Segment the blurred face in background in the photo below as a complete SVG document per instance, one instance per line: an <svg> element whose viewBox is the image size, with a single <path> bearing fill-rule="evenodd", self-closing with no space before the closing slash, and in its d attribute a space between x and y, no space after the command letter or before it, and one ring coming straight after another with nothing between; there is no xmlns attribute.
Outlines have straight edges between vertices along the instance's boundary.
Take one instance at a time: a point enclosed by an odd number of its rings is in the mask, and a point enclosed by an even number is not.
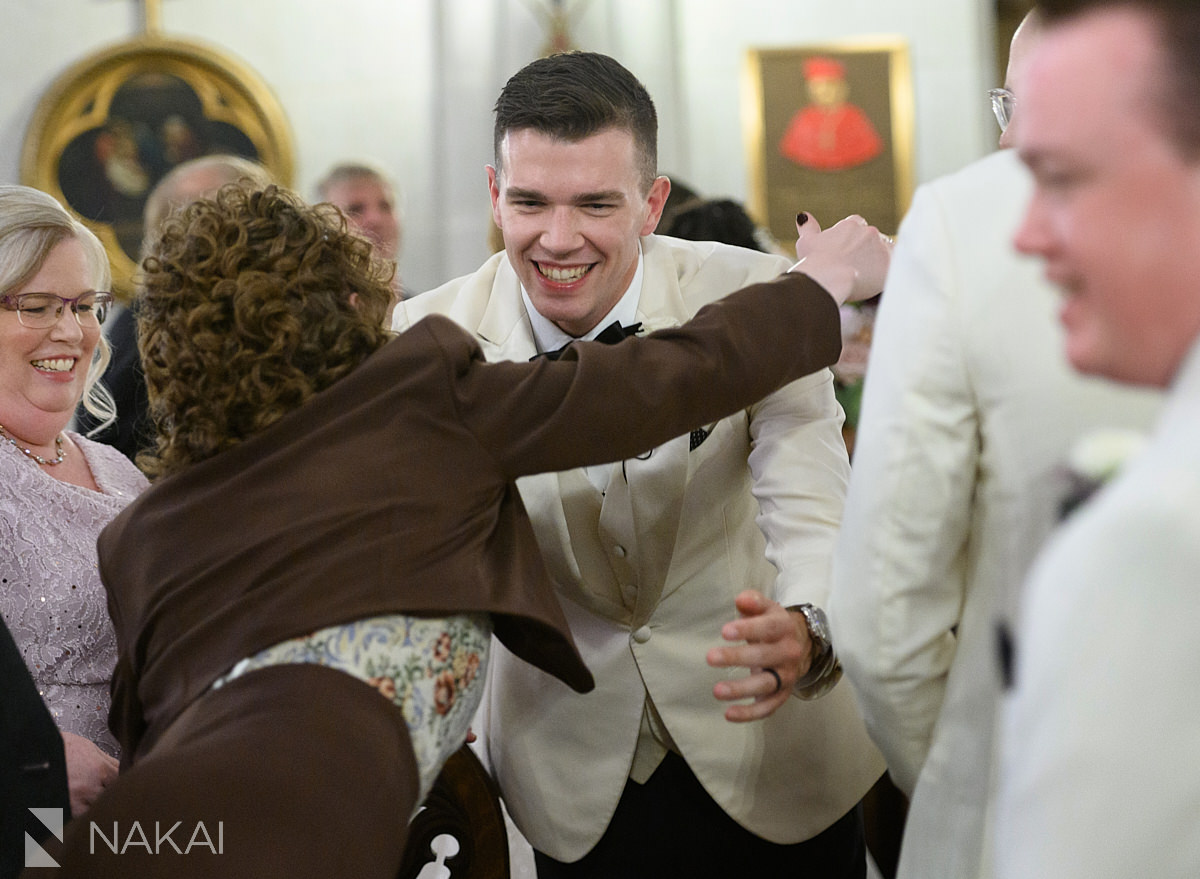
<svg viewBox="0 0 1200 879"><path fill-rule="evenodd" d="M1018 116L1017 103L1025 88L1025 72L1034 49L1040 41L1042 28L1040 20L1035 12L1030 12L1022 21L1012 38L1006 72L1004 87L1013 97L1008 124L1001 134L999 141L1000 148L1007 149L1015 146L1018 127Z"/></svg>
<svg viewBox="0 0 1200 879"><path fill-rule="evenodd" d="M363 176L343 179L329 184L325 189L324 198L338 207L347 217L354 229L371 241L378 257L389 260L397 260L401 242L401 229L392 188L387 182L374 177Z"/></svg>

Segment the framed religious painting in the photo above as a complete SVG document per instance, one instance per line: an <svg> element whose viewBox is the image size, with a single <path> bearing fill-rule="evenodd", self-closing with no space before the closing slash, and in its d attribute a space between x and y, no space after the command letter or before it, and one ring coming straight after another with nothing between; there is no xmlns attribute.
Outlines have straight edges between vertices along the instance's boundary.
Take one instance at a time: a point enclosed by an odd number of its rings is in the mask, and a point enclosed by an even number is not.
<svg viewBox="0 0 1200 879"><path fill-rule="evenodd" d="M55 195L98 235L108 250L113 269L115 293L128 298L143 236L142 216L145 200L156 183L177 164L211 153L228 153L252 159L264 165L281 184L290 186L293 170L291 136L282 109L267 87L248 66L207 46L149 35L102 51L75 64L52 84L36 109L22 149L21 182Z"/></svg>
<svg viewBox="0 0 1200 879"><path fill-rule="evenodd" d="M781 243L795 241L795 215L802 210L811 212L826 226L849 214L858 213L887 234L894 234L908 206L913 191L913 105L911 77L907 47L898 37L788 48L753 49L748 52L744 80L745 137L750 173L750 209Z"/></svg>

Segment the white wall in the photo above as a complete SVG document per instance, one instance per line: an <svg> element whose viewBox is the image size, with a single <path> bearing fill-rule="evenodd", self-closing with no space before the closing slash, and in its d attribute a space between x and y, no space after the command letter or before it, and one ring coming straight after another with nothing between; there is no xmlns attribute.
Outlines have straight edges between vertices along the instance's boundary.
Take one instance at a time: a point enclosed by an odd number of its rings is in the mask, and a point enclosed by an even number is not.
<svg viewBox="0 0 1200 879"><path fill-rule="evenodd" d="M401 190L408 228L401 272L409 286L422 290L474 268L486 255L486 164L491 158L491 106L508 75L540 54L546 36L534 12L536 0L161 0L164 35L207 43L249 65L268 83L289 119L294 139L297 189L311 197L314 180L334 161L351 156L373 157L394 172ZM993 148L996 133L982 93L993 83L992 0L565 0L574 13L577 45L616 56L644 81L659 106L661 167L708 194L745 199L748 192L739 100L743 58L747 48L796 45L868 35L899 34L910 44L916 102L916 182L954 170ZM18 182L21 146L40 96L67 67L105 47L142 34L141 2L130 0L0 0L0 182Z"/></svg>

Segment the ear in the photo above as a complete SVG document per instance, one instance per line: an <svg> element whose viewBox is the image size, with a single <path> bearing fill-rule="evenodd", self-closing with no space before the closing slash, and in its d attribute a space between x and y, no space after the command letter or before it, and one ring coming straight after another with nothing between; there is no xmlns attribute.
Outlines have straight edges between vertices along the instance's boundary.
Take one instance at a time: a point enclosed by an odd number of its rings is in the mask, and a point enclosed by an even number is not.
<svg viewBox="0 0 1200 879"><path fill-rule="evenodd" d="M493 165L486 166L492 210L493 221L498 228L503 228L499 206L500 194L500 188L499 173Z"/></svg>
<svg viewBox="0 0 1200 879"><path fill-rule="evenodd" d="M658 176L653 182L647 197L648 215L639 233L640 237L653 233L661 218L670 189L670 180L665 176Z"/></svg>

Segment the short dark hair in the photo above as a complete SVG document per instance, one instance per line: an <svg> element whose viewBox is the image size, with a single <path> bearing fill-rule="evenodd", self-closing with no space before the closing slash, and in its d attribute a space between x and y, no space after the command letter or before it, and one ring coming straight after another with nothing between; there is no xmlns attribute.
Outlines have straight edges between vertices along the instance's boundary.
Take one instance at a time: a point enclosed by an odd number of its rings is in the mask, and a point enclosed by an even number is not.
<svg viewBox="0 0 1200 879"><path fill-rule="evenodd" d="M1190 159L1200 158L1200 3L1195 0L1039 0L1038 6L1047 29L1087 13L1108 9L1125 9L1146 14L1155 23L1163 50L1166 87L1160 98L1165 125L1181 152Z"/></svg>
<svg viewBox="0 0 1200 879"><path fill-rule="evenodd" d="M728 199L697 200L679 208L665 228L659 227L659 234L693 241L714 241L765 252L770 252L763 245L757 225L740 204Z"/></svg>
<svg viewBox="0 0 1200 879"><path fill-rule="evenodd" d="M568 141L577 141L611 128L628 130L633 136L638 156L644 189L648 190L657 173L657 115L652 99L645 88L625 67L609 56L588 52L567 52L544 57L529 64L511 77L502 90L495 106L494 150L496 169L501 171L501 148L503 139L509 131L529 129Z"/></svg>

